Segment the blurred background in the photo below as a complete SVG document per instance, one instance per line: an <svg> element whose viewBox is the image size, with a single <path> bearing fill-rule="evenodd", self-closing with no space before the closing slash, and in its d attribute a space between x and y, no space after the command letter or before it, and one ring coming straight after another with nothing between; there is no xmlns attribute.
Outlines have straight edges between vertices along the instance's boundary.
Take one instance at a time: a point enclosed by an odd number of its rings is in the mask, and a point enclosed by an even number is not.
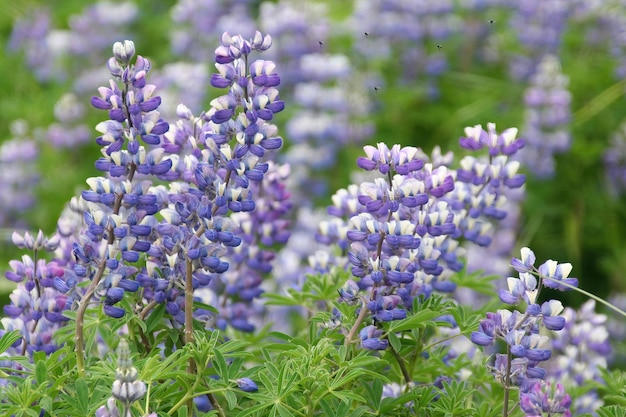
<svg viewBox="0 0 626 417"><path fill-rule="evenodd" d="M527 144L519 159L528 178L526 188L510 203L509 216L490 249L505 265L491 272L506 273L506 259L518 255L520 246L531 246L540 262L549 259L572 263L581 287L605 297L626 291L626 100L626 1L620 0L329 0L325 1L167 0L158 1L0 0L0 272L8 269L8 261L22 256L9 239L14 229L53 233L62 207L83 189L87 177L100 175L93 165L99 154L94 126L106 116L90 107L89 100L109 78L105 65L115 41L132 39L138 52L153 63L148 79L163 98L162 117L173 122L177 103L185 103L197 116L217 94L209 85L215 48L223 31L252 37L256 29L273 36L273 46L263 58L274 60L282 80L280 91L287 108L275 121L287 145L280 158L292 166L291 190L295 206L308 209L327 206L334 191L349 184L363 145L381 143L419 146L429 155L438 145L443 153L453 151L458 162L464 154L457 143L465 127L494 122L499 131L516 126ZM481 265L485 257L470 253L471 268L495 268L493 258ZM5 300L11 286L3 279L0 288ZM583 300L571 294L574 305Z"/></svg>

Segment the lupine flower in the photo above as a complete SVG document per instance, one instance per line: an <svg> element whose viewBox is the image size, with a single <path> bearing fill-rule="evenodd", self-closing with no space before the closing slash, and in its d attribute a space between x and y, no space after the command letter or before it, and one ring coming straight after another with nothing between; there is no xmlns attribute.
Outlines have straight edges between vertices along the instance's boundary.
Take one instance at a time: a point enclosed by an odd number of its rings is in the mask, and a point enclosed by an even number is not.
<svg viewBox="0 0 626 417"><path fill-rule="evenodd" d="M254 392L258 391L258 387L255 382L250 379L250 378L245 377L236 380L238 387L242 390L246 392Z"/></svg>
<svg viewBox="0 0 626 417"><path fill-rule="evenodd" d="M526 115L526 123L523 131L526 139L526 145L519 155L519 159L537 176L546 177L554 174L554 154L566 152L570 145L569 123L571 118L571 112L570 108L571 96L567 88L568 78L562 74L558 59L554 56L545 56L540 63L535 74L530 78L530 84L525 93Z"/></svg>
<svg viewBox="0 0 626 417"><path fill-rule="evenodd" d="M620 196L625 192L626 188L626 123L623 123L618 130L614 132L610 140L610 144L604 153L603 159L605 166L606 185L610 192L615 196Z"/></svg>
<svg viewBox="0 0 626 417"><path fill-rule="evenodd" d="M399 79L401 83L415 82L418 77L426 84L426 95L430 98L437 98L439 94L437 82L439 75L447 68L447 60L444 52L438 49L431 53L429 45L443 44L458 28L453 2L447 0L434 3L423 0L410 3L361 0L356 2L349 23L351 31L356 41L355 46L356 52L368 59L387 59L390 65L396 66L400 75Z"/></svg>
<svg viewBox="0 0 626 417"><path fill-rule="evenodd" d="M327 211L345 221L321 222L317 238L319 242L336 243L347 250L352 273L360 290L368 292L368 307L376 321L402 320L413 306L413 298L419 294L427 296L434 290L449 292L455 290L455 284L445 279L447 275L464 267L459 258L462 254L458 239L463 237L479 245L489 246L491 223L486 219L502 220L507 214L501 208L506 199L503 195L504 190L522 187L526 177L516 172L520 165L508 158L523 146L523 141L516 137L516 129L509 129L501 134L496 133L495 125L490 124L486 132L479 126L466 129L467 136L460 141L468 148L475 150L488 147L491 159L484 162L474 159L464 159L461 170L455 171L446 166L450 161L442 158L438 150L432 156L437 165L427 162L428 156L416 147L388 146L384 144L365 147L366 156L358 158L357 165L365 170L379 172L383 177L341 190L333 198L334 205ZM380 293L397 297L391 307L382 307Z"/></svg>
<svg viewBox="0 0 626 417"><path fill-rule="evenodd" d="M607 359L610 355L612 350L610 342L613 338L607 328L607 316L595 313L595 300L589 300L577 310L568 307L561 313L564 320L564 326L561 331L554 333L552 337L552 348L554 355L546 364L549 378L563 384L565 388L576 387L592 380L601 381L601 371L607 368ZM602 404L602 400L596 391L592 389L573 400L573 411L577 414L592 412L598 409Z"/></svg>
<svg viewBox="0 0 626 417"><path fill-rule="evenodd" d="M577 284L574 278L567 278L572 268L570 264L559 264L555 261L548 260L537 269L534 265L536 257L530 248L521 248L521 259L514 258L511 262L513 268L519 272L519 278L511 277L507 278L508 290L500 290L500 301L518 306L523 299L527 305L524 314L517 310L500 310L496 313L487 312L487 317L481 321L477 331L472 332L471 337L472 342L480 346L493 346L497 340L503 340L507 345L507 354L497 354L493 371L496 377L503 383L508 381L513 385L520 386L520 407L530 416L541 416L542 412L555 413L564 413L572 401L564 392L563 387L559 385L555 393L555 399L551 399L550 384L540 380L546 378L546 370L537 366L541 362L547 361L554 356L549 344L550 338L540 332L541 327L555 331L561 331L572 321L562 315L564 308L559 300L549 300L538 306L536 301L542 288L550 283L550 288L569 289L552 281L554 280ZM511 355L515 357L511 362ZM547 386L548 393L544 392Z"/></svg>
<svg viewBox="0 0 626 417"><path fill-rule="evenodd" d="M569 417L572 415L569 409L572 401L570 396L566 394L562 384L558 383L554 386L549 382L536 381L528 391L524 392L520 391L520 407L527 417L543 416L545 412L549 416L561 414L565 417Z"/></svg>
<svg viewBox="0 0 626 417"><path fill-rule="evenodd" d="M388 346L388 340L379 338L383 335L383 331L378 329L374 325L364 327L359 333L361 340L361 345L364 349L371 350L385 350Z"/></svg>
<svg viewBox="0 0 626 417"><path fill-rule="evenodd" d="M119 343L117 350L118 360L115 379L112 386L112 395L107 401L106 405L101 406L96 412L96 417L131 417L130 407L132 403L137 401L145 395L147 389L145 383L138 379L138 373L135 367L132 366L132 362L130 356L130 349L126 340L122 338ZM121 412L116 400L122 405Z"/></svg>
<svg viewBox="0 0 626 417"><path fill-rule="evenodd" d="M539 3L532 0L523 0L516 3L515 11L511 18L510 25L514 29L519 41L523 47L525 53L512 57L509 71L514 78L525 80L534 74L537 66L544 56L550 54L558 55L564 31L568 22L572 9L567 1L561 0L549 0Z"/></svg>
<svg viewBox="0 0 626 417"><path fill-rule="evenodd" d="M28 126L24 120L16 120L11 123L10 127L13 138L2 142L0 146L0 175L3 179L0 183L0 226L7 227L25 227L23 212L33 207L35 201L33 189L39 178L35 165L39 153L35 141L29 137Z"/></svg>

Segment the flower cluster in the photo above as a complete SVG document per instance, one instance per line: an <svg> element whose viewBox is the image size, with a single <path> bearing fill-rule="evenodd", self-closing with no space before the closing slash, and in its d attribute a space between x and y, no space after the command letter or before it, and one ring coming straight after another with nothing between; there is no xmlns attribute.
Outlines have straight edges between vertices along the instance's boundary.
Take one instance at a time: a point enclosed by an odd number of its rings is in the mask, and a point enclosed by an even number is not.
<svg viewBox="0 0 626 417"><path fill-rule="evenodd" d="M557 54L562 42L563 33L568 23L572 9L566 0L549 0L542 2L536 2L532 0L522 0L516 3L515 12L511 19L510 24L514 29L519 41L525 49L525 54L514 56L510 65L510 72L514 79L526 80L534 74L538 65L545 55Z"/></svg>
<svg viewBox="0 0 626 417"><path fill-rule="evenodd" d="M366 293L366 306L376 322L382 322L403 319L412 308L414 298L419 295L427 296L434 290L448 292L455 289L455 284L446 279L449 274L462 269L460 241L464 239L482 246L488 246L491 240L489 219L502 220L507 214L501 208L505 201L504 190L522 187L526 177L516 172L520 164L508 158L523 146L523 141L516 138L517 129L509 129L498 135L492 123L486 131L479 126L466 129L466 137L460 138L461 145L471 150L489 149L489 160L482 160L468 156L461 161L461 168L455 171L446 166L450 158L442 157L437 149L433 154L432 161L418 148L395 145L390 148L382 143L364 148L366 156L358 158L357 165L367 171L379 173L382 177L338 192L333 198L334 205L327 211L338 219L321 223L317 238L319 242L337 244L347 251L352 273L358 280L358 288ZM367 332L367 340L376 338ZM364 347L374 345L369 341Z"/></svg>
<svg viewBox="0 0 626 417"><path fill-rule="evenodd" d="M562 331L553 333L552 342L553 355L546 367L549 378L562 383L567 389L581 386L589 381L601 381L601 371L607 368L607 360L612 352L610 341L615 339L615 334L607 328L607 315L595 313L596 300L589 300L576 310L567 306L561 314L566 322ZM573 401L573 408L577 414L590 413L601 407L603 402L596 390L591 389L580 395Z"/></svg>
<svg viewBox="0 0 626 417"><path fill-rule="evenodd" d="M426 0L420 0L409 3L374 0L360 0L355 3L353 14L350 21L350 29L355 35L357 53L370 59L388 59L391 65L396 65L400 72L399 82L409 82L419 77L425 79L426 95L431 98L436 98L439 94L437 82L438 77L449 66L443 49L446 41L458 30L457 19L452 1L445 0L434 3Z"/></svg>
<svg viewBox="0 0 626 417"><path fill-rule="evenodd" d="M623 123L621 127L611 137L609 146L604 153L603 157L603 161L605 165L605 173L607 186L610 192L616 196L622 195L626 189L626 123Z"/></svg>
<svg viewBox="0 0 626 417"><path fill-rule="evenodd" d="M549 348L549 337L541 333L542 328L555 331L562 330L566 324L566 318L560 315L564 308L560 301L552 299L538 305L537 299L543 287L566 291L578 285L577 279L568 277L573 267L568 263L560 264L550 259L538 267L534 266L536 259L534 253L528 248L522 248L521 259L513 258L511 264L519 274L519 278L511 277L507 278L508 288L500 290L499 297L502 302L515 306L524 301L526 308L524 312L517 310L499 310L495 313L487 313L487 318L480 321L479 329L471 334L471 341L480 346L493 346L498 339L506 343L506 354L497 353L493 372L507 390L513 386L520 386L520 405L527 415L541 415L541 411L537 414L531 414L537 406L542 407L541 399L550 393L545 393L546 385L542 380L546 377L546 370L537 365L551 358L552 352ZM548 401L556 407L544 410L562 414L569 408L570 402L569 397L562 393L563 388L559 385L554 400Z"/></svg>
<svg viewBox="0 0 626 417"><path fill-rule="evenodd" d="M571 118L570 109L571 96L567 88L568 78L562 74L558 60L555 56L549 55L543 58L539 64L536 73L530 78L530 84L525 93L526 115L526 124L524 130L526 145L520 154L520 159L536 176L543 177L553 175L555 170L553 154L566 152L570 145L570 135L568 126Z"/></svg>
<svg viewBox="0 0 626 417"><path fill-rule="evenodd" d="M264 275L272 269L273 247L288 241L287 222L283 218L290 205L283 183L290 170L273 165L267 153L283 145L275 126L267 122L285 107L275 87L281 82L272 62L260 60L248 63L251 52L261 52L271 47L271 38L258 32L252 40L225 34L215 53L219 73L212 77L213 86L229 89L228 93L214 100L210 109L197 118L183 104L178 107L179 121L171 125L162 119L158 110L162 99L155 93L156 87L145 80L152 66L147 59L136 55L133 41L115 42L107 67L113 79L90 101L95 108L107 111L109 119L98 124L97 129L101 134L95 141L102 147L102 154L94 166L105 175L87 179L88 187L59 221L57 235L49 240L42 236L14 236L15 244L35 253L34 259L25 255L21 261L12 261L7 277L21 284L11 297L12 303L5 307L5 330L21 330L24 337L14 348L20 354L43 350L49 353L57 348L51 341L51 334L68 320L62 311L77 308L76 330L80 341L84 338L82 320L87 309L97 300L104 313L119 319L129 312L145 319L160 305L164 305L167 323L174 327L187 329L187 337L191 337L193 315L208 328L231 326L247 332L255 328L248 321L252 301L262 293L260 286ZM191 308L194 300L221 307L221 312ZM43 251L55 251L56 258L48 263L36 256ZM233 262L240 266L230 274L222 276ZM237 249L244 240L246 249ZM155 180L167 182L156 185Z"/></svg>
<svg viewBox="0 0 626 417"><path fill-rule="evenodd" d="M19 216L26 210L30 209L34 203L33 187L38 181L38 176L35 169L35 162L39 153L36 142L29 137L28 126L24 120L17 120L12 122L10 128L13 138L2 142L0 146L0 175L3 179L0 183L0 226L24 226Z"/></svg>
<svg viewBox="0 0 626 417"><path fill-rule="evenodd" d="M131 405L143 397L146 393L146 384L138 378L138 374L137 370L133 365L130 356L130 349L128 343L125 339L121 339L118 346L117 351L118 359L116 373L116 377L112 387L112 395L107 401L106 405L101 406L95 413L96 417L131 417ZM146 417L156 416L156 413L154 413ZM121 411L117 404L121 404L122 411Z"/></svg>

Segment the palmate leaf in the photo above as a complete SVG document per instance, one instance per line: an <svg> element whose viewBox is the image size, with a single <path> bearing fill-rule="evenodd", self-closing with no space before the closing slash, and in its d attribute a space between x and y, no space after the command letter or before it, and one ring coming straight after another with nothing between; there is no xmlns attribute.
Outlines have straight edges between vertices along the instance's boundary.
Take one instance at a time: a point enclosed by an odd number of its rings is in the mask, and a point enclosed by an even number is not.
<svg viewBox="0 0 626 417"><path fill-rule="evenodd" d="M622 406L613 405L611 406L607 406L599 408L596 412L599 417L626 417L626 409Z"/></svg>
<svg viewBox="0 0 626 417"><path fill-rule="evenodd" d="M389 333L396 332L401 332L421 327L424 327L431 322L436 318L442 315L442 311L435 311L428 309L424 309L412 315L403 320L394 321L390 325L389 329Z"/></svg>
<svg viewBox="0 0 626 417"><path fill-rule="evenodd" d="M22 335L20 331L16 330L14 331L8 332L3 335L0 339L0 354L3 353L16 342L20 339L21 339Z"/></svg>
<svg viewBox="0 0 626 417"><path fill-rule="evenodd" d="M484 275L484 273L480 271L469 273L465 269L451 276L449 279L460 287L463 287L471 289L477 292L491 296L496 296L495 287L493 281L500 279L501 277L497 275Z"/></svg>

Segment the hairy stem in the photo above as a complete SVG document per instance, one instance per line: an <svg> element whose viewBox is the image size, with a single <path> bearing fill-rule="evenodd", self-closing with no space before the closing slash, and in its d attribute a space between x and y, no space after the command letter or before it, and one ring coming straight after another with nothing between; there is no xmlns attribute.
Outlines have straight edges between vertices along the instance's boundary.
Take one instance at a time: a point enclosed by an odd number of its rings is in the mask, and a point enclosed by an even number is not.
<svg viewBox="0 0 626 417"><path fill-rule="evenodd" d="M76 348L77 368L79 376L84 376L85 365L84 358L84 317L90 301L94 294L103 276L106 269L106 259L102 258L99 263L97 271L85 293L81 299L77 311L75 337ZM124 193L116 194L113 210L113 214L119 214ZM107 246L111 246L115 240L114 233L112 225L107 225ZM127 180L131 183L136 171L136 165L131 164L129 170Z"/></svg>
<svg viewBox="0 0 626 417"><path fill-rule="evenodd" d="M508 417L509 413L508 407L509 405L510 383L510 375L511 369L512 355L510 345L507 344L507 358L505 374L504 399L503 410L502 417Z"/></svg>
<svg viewBox="0 0 626 417"><path fill-rule="evenodd" d="M357 331L364 319L367 314L368 310L366 305L362 300L361 310L355 322L345 339L344 344L346 347L349 346Z"/></svg>
<svg viewBox="0 0 626 417"><path fill-rule="evenodd" d="M90 301L104 273L106 263L104 259L102 259L99 265L98 269L87 290L82 298L77 311L75 337L76 349L77 367L79 376L84 376L85 363L84 362L84 316Z"/></svg>
<svg viewBox="0 0 626 417"><path fill-rule="evenodd" d="M395 349L390 344L390 349L400 368L407 385L408 388L412 382L412 378L408 371L403 359Z"/></svg>
<svg viewBox="0 0 626 417"><path fill-rule="evenodd" d="M185 319L184 340L184 344L188 344L194 342L193 331L193 303L192 262L190 259L186 259L185 284ZM188 361L187 372L193 375L196 371L195 361L190 357ZM187 402L188 414L189 416L193 415L193 400L191 397Z"/></svg>

